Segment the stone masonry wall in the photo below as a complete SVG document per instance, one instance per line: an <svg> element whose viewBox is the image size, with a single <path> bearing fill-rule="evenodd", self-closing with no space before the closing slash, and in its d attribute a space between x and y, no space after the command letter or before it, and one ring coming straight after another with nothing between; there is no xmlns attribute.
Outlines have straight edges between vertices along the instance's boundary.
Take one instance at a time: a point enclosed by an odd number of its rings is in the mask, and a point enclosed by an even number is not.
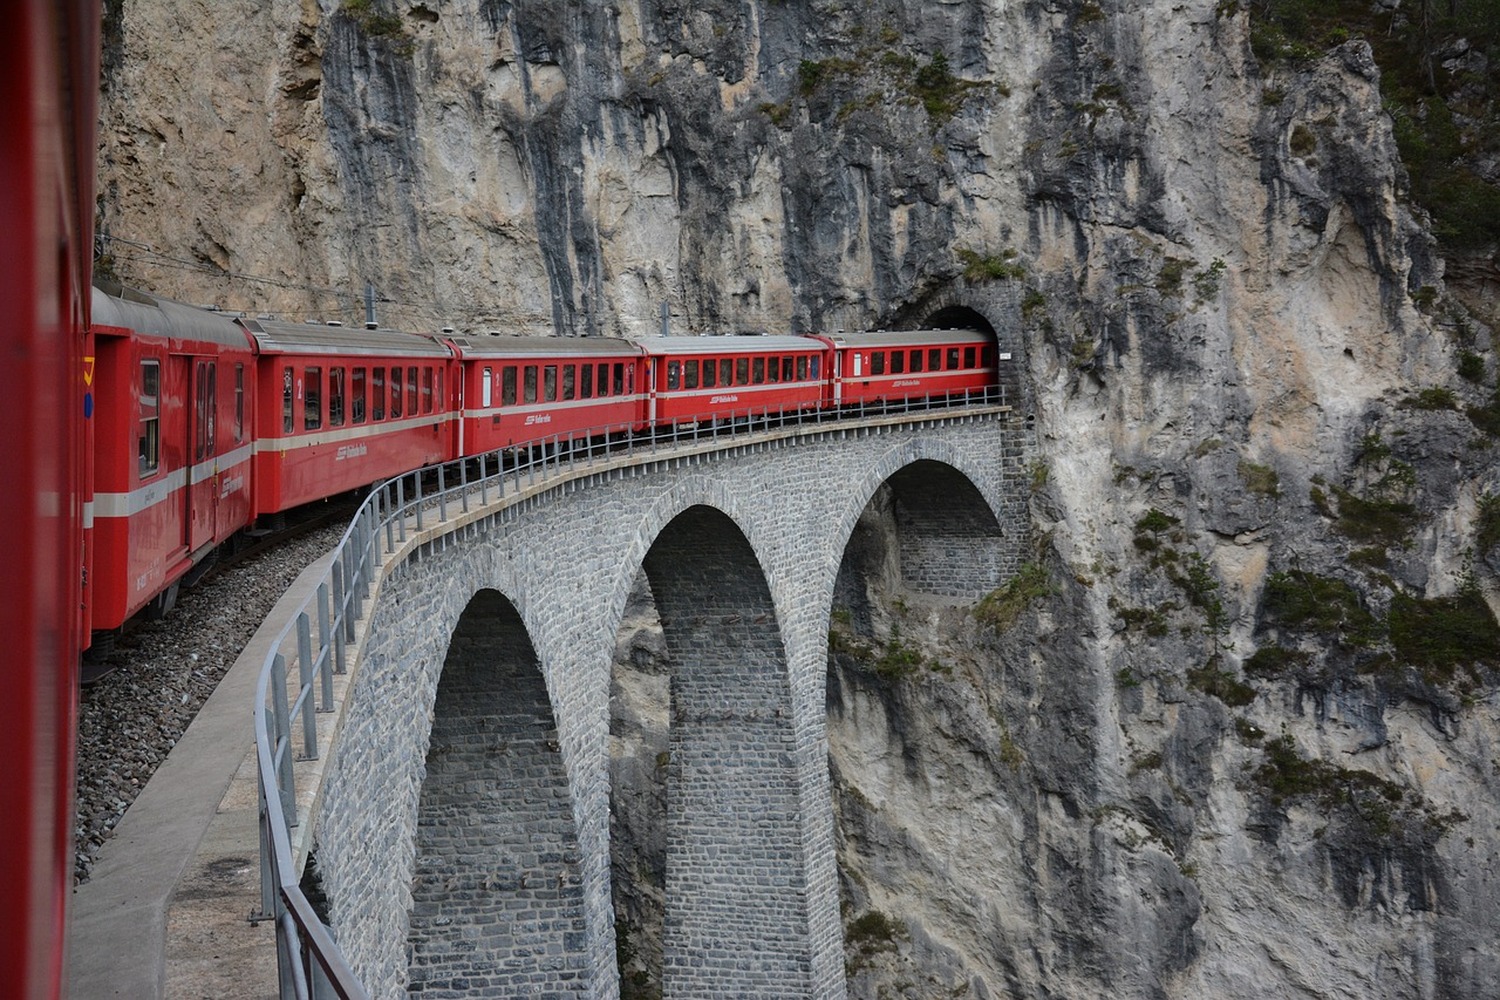
<svg viewBox="0 0 1500 1000"><path fill-rule="evenodd" d="M770 596L752 550L725 515L706 507L694 507L671 521L644 561L671 660L670 756L667 772L667 849L663 976L666 997L809 996L811 984L807 945L806 874L800 847L798 775L794 765L794 734L784 652Z"/></svg>
<svg viewBox="0 0 1500 1000"><path fill-rule="evenodd" d="M607 751L611 662L630 587L653 545L677 516L699 504L721 512L742 534L762 574L774 616L753 623L769 642L755 660L782 670L789 724L779 723L772 736L786 762L777 780L786 782L777 822L796 829L778 848L787 898L805 885L806 935L791 963L808 971L804 996L837 999L844 991L824 701L829 615L837 566L861 512L880 487L903 468L923 460L950 465L972 483L1015 544L1003 555L995 586L1025 560L1026 492L1021 424L990 417L902 428L824 430L787 441L734 446L708 456L664 460L546 491L446 535L434 533L382 584L316 821L321 875L330 901L330 923L346 955L375 998L405 995L419 808L439 677L460 619L478 590L493 589L511 601L533 645L556 721L558 753L567 774L577 840L584 931L575 938L588 997L618 996L609 872ZM702 954L665 984L668 995L708 995L722 970L705 970L720 958ZM496 908L505 906L504 887L493 890ZM770 671L761 670L754 684L769 684Z"/></svg>
<svg viewBox="0 0 1500 1000"><path fill-rule="evenodd" d="M431 1000L481 995L529 996L546 1000L581 995L588 989L582 885L577 872L579 858L566 772L562 765L548 693L518 614L498 592L486 590L477 594L460 620L439 681L419 807L411 921L408 932L408 993Z"/></svg>

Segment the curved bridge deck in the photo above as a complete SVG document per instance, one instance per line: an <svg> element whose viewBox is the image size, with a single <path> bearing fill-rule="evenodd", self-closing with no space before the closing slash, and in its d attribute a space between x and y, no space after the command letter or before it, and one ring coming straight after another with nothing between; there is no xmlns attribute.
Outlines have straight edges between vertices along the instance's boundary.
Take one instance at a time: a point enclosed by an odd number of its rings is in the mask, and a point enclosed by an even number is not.
<svg viewBox="0 0 1500 1000"><path fill-rule="evenodd" d="M307 760L272 763L262 749L262 770L279 772L287 792L270 807L295 809L294 850L278 853L281 882L293 882L314 842L330 928L354 975L374 997L500 995L613 997L619 994L611 871L611 798L640 791L611 786L611 694L616 645L632 590L643 573L660 618L670 672L669 744L651 779L666 803L660 973L666 997L842 997L844 971L824 711L830 611L849 539L878 496L900 542L892 558L904 587L958 601L977 599L1016 572L1028 549L1024 431L1005 406L981 406L771 428L745 437L700 438L549 464L544 474L508 473L504 493L471 485L413 507L372 536L372 573L347 596L370 600L363 619L319 625L336 593L320 596L301 645L289 630L281 664L329 662L307 691L319 708L315 740L305 745L307 712L282 734ZM307 920L292 893L285 925ZM274 873L266 884L268 906L279 907Z"/></svg>

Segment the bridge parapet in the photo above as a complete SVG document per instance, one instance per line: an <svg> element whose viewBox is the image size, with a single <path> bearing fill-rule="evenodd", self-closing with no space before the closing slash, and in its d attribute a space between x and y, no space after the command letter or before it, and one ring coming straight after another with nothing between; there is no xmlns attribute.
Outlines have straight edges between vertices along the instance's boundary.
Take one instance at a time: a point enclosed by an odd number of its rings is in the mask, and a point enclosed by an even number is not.
<svg viewBox="0 0 1500 1000"><path fill-rule="evenodd" d="M459 480L434 497L410 476L377 490L356 522L319 606L304 617L307 642L289 625L282 661L267 664L258 716L268 844L265 906L286 932L283 984L326 964L347 995L358 995L359 983L338 961L344 953L375 996L401 996L411 970L403 943L410 931L420 814L438 686L459 620L482 588L504 595L531 641L555 716L557 753L567 776L584 929L559 936L558 948L586 953L545 995L617 996L609 873L607 746L610 656L631 580L668 524L691 507L714 507L741 530L764 578L772 610L758 627L780 633L771 665L786 685L788 811L780 822L797 828L778 850L795 855L780 871L754 875L770 883L796 882L808 902L790 968L801 968L796 996L843 996L822 689L831 594L841 552L865 503L892 477L911 508L902 571L935 592L967 594L997 584L1020 565L1025 520L1021 434L1002 405L764 427L755 434L639 442L624 453L562 447L530 464L502 468L497 456L432 474ZM978 533L985 552L959 573L964 532L920 509L943 498L926 487L913 462L967 483L994 516ZM317 760L291 765L292 727L303 740L308 712L275 724L276 682L296 662L310 681L295 703L333 713L314 741ZM294 887L315 833L340 954ZM521 985L566 963L501 961L483 954L463 964L462 973L493 988ZM673 995L721 996L725 976L744 976L742 966L699 977L680 954ZM302 815L294 840L274 828L276 813ZM761 995L789 996L785 981L766 980ZM698 840L710 855L722 849L711 834Z"/></svg>

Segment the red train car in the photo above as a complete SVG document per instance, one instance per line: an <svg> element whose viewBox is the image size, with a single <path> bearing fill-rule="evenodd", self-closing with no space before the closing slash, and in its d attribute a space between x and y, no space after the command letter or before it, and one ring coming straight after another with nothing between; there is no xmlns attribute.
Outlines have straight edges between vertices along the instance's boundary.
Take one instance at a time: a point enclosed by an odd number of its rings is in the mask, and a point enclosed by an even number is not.
<svg viewBox="0 0 1500 1000"><path fill-rule="evenodd" d="M253 470L254 516L259 517L364 487L370 483L452 457L457 371L450 348L430 337L400 332L241 319L257 347L255 456Z"/></svg>
<svg viewBox="0 0 1500 1000"><path fill-rule="evenodd" d="M246 331L229 317L114 286L99 286L93 296L96 416L95 420L90 625L96 631L114 629L146 607L163 613L173 605L179 583L197 566L206 565L217 548L247 524L251 515L250 469L252 452L254 358Z"/></svg>
<svg viewBox="0 0 1500 1000"><path fill-rule="evenodd" d="M995 339L976 330L958 329L837 334L827 337L835 352L832 400L834 405L884 402L923 397L940 397L993 387L997 379Z"/></svg>
<svg viewBox="0 0 1500 1000"><path fill-rule="evenodd" d="M649 424L686 425L743 416L750 412L792 412L818 408L826 402L825 382L831 356L828 343L819 338L796 336L719 336L711 337L648 337L637 340L648 356L649 394L646 417Z"/></svg>
<svg viewBox="0 0 1500 1000"><path fill-rule="evenodd" d="M72 0L21 0L7 7L0 42L0 304L5 312L0 334L11 379L6 402L16 417L7 435L7 488L0 492L0 549L5 555L5 574L0 583L0 635L4 636L5 721L0 734L0 872L0 996L33 999L62 995L66 910L72 875L73 762L83 565L84 435L90 367L85 353L92 247L94 130L98 69L98 4Z"/></svg>
<svg viewBox="0 0 1500 1000"><path fill-rule="evenodd" d="M567 439L598 432L599 428L634 429L643 425L645 398L642 349L630 341L606 338L570 338L470 337L450 339L463 362L463 401L458 448L461 454L471 455L557 437Z"/></svg>

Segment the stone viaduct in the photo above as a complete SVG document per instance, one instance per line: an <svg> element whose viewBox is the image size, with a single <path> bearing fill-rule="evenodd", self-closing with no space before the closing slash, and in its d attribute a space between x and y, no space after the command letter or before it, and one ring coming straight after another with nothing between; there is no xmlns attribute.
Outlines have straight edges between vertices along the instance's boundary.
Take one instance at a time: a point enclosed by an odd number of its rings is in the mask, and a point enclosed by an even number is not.
<svg viewBox="0 0 1500 1000"><path fill-rule="evenodd" d="M1028 547L1024 423L1005 408L981 412L920 414L775 430L750 441L726 439L545 485L414 534L390 562L375 595L315 820L317 868L333 933L372 996L616 997L620 994L611 882L611 794L610 764L612 665L628 599L643 572L659 615L670 665L670 744L656 771L667 804L661 975L665 997L844 997L845 988L824 704L831 605L855 526L877 506L892 523L896 542L887 567L911 591L971 601L1014 574Z"/></svg>

